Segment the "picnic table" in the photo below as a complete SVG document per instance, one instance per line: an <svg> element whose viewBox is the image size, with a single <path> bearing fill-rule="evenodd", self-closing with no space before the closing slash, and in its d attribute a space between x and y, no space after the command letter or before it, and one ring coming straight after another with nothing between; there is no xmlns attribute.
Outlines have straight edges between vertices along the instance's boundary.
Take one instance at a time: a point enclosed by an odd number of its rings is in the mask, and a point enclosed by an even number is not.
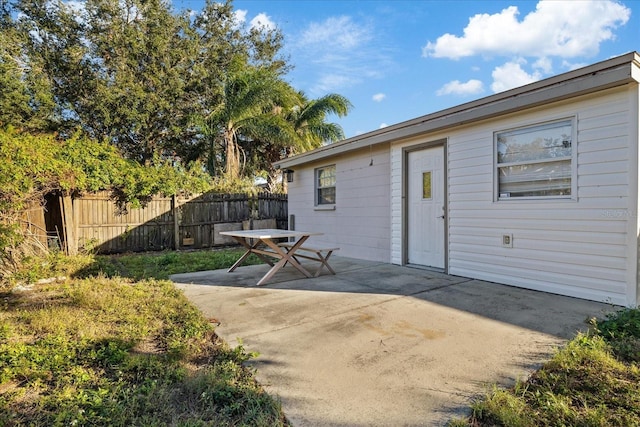
<svg viewBox="0 0 640 427"><path fill-rule="evenodd" d="M258 281L257 286L263 285L267 281L284 266L289 263L293 266L308 278L313 277L311 273L301 265L295 257L296 253L303 248L303 244L312 236L322 235L323 233L274 229L259 229L255 230L244 230L220 232L221 235L232 237L246 249L245 253L229 268L228 272L232 272L243 263L246 258L251 254L255 254L266 263L270 265L271 269ZM284 239L288 240L291 238L297 239L293 242L287 243L284 245L280 244L277 240ZM273 258L279 260L274 263Z"/></svg>

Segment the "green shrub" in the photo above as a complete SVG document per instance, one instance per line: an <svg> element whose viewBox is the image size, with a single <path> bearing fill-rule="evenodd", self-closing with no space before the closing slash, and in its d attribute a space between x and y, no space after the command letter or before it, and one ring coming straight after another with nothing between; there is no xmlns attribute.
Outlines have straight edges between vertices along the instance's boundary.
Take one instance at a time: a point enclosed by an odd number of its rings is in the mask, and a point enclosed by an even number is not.
<svg viewBox="0 0 640 427"><path fill-rule="evenodd" d="M615 354L622 359L627 361L640 362L640 309L633 309L627 308L608 315L605 320L597 323L597 330L611 346Z"/></svg>

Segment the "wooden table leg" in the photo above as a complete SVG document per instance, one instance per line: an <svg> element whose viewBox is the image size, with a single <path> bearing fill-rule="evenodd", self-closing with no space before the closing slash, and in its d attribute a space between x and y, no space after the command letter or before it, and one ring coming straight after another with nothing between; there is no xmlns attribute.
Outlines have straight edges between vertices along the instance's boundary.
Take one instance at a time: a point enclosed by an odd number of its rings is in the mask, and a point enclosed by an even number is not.
<svg viewBox="0 0 640 427"><path fill-rule="evenodd" d="M235 240L239 242L242 246L246 248L246 252L229 268L228 272L233 272L237 267L241 265L244 260L252 253L256 253L256 255L266 263L272 266L274 265L269 258L259 253L254 252L261 242L258 238L255 243L251 244L245 238L241 237L232 236Z"/></svg>
<svg viewBox="0 0 640 427"><path fill-rule="evenodd" d="M280 259L265 275L257 284L259 286L268 280L278 271L288 263L292 265L308 278L314 277L294 258L295 251L307 240L309 236L303 236L287 251L285 250L270 239L263 239L263 243L273 250Z"/></svg>
<svg viewBox="0 0 640 427"><path fill-rule="evenodd" d="M317 251L316 254L321 264L314 276L314 277L318 277L320 274L323 267L326 267L329 272L334 275L336 274L334 270L332 268L328 263L328 261L333 251L331 250L327 252L326 256L323 256L321 251Z"/></svg>

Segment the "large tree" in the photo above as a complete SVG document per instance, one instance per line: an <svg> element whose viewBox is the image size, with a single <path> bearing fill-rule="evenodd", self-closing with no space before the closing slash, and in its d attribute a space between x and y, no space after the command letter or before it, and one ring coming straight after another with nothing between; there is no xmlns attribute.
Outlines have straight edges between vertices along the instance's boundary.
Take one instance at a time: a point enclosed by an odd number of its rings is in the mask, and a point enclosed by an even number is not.
<svg viewBox="0 0 640 427"><path fill-rule="evenodd" d="M2 28L0 35L0 127L11 123L15 126L21 126L25 124L31 114L31 109L29 105L29 97L26 85L22 79L23 70L21 65L19 44L16 33L10 28Z"/></svg>
<svg viewBox="0 0 640 427"><path fill-rule="evenodd" d="M14 12L19 18L15 28L25 40L25 58L30 69L39 69L50 85L50 90L56 106L56 119L59 131L70 133L78 126L94 138L106 138L122 149L125 154L143 163L147 163L173 149L178 142L187 140L197 133L189 125L191 116L199 112L198 95L193 82L201 79L208 72L197 61L201 61L199 39L187 14L175 15L167 2L160 0L88 0L82 3L41 0L21 0L16 3Z"/></svg>
<svg viewBox="0 0 640 427"><path fill-rule="evenodd" d="M3 3L3 7L0 10L0 128L9 125L18 128L22 128L35 130L48 129L54 116L55 103L51 89L51 82L43 71L40 63L36 61L30 61L26 44L28 39L23 32L18 30L7 5Z"/></svg>
<svg viewBox="0 0 640 427"><path fill-rule="evenodd" d="M230 73L226 78L224 82L221 101L212 112L208 119L217 134L224 151L224 173L228 179L237 179L246 160L246 154L242 144L250 144L266 140L279 142L284 144L293 142L295 138L292 128L281 113L283 106L294 105L298 94L271 69L245 65L237 71Z"/></svg>
<svg viewBox="0 0 640 427"><path fill-rule="evenodd" d="M303 93L295 91L290 85L283 81L272 68L254 67L245 65L236 72L231 73L225 78L221 101L205 122L206 133L213 137L211 141L217 141L221 149L218 156L223 160L225 176L234 179L240 176L248 162L249 167L246 171L254 174L262 170L271 171L271 163L287 155L304 152L344 138L343 130L338 124L327 121L327 115L345 116L351 108L350 102L339 94L329 94L318 99L308 100ZM216 155L215 145L210 154Z"/></svg>
<svg viewBox="0 0 640 427"><path fill-rule="evenodd" d="M277 29L244 27L237 22L231 0L220 3L208 0L200 13L174 13L168 0L87 0L83 2L64 2L60 0L17 0L13 3L3 3L0 42L0 106L7 107L0 114L0 124L22 125L25 121L67 137L80 129L95 139L106 140L120 148L124 155L143 164L153 164L169 157L183 161L208 160L210 174L234 178L246 173L256 174L258 166L268 168L267 162L279 159L278 155L303 151L340 138L342 134L340 127L325 121L328 114L346 115L350 104L343 98L333 95L310 101L286 83L285 76L291 66L282 54L283 34Z"/></svg>
<svg viewBox="0 0 640 427"><path fill-rule="evenodd" d="M248 30L238 23L231 2L220 3L213 1L207 1L202 11L196 14L192 22L192 27L199 38L200 52L199 66L206 71L203 78L189 89L198 94L197 102L200 108L200 112L191 116L191 122L200 131L194 138L176 146L175 151L183 159L187 161L196 159L205 160L210 174L216 176L223 175L225 167L225 157L221 130L224 126L217 119L221 118L219 110L225 108L225 99L229 96L228 85L233 76L245 67L256 67L269 70L277 75L282 75L290 68L285 59L280 56L283 38L280 30L267 28L259 29L255 28Z"/></svg>
<svg viewBox="0 0 640 427"><path fill-rule="evenodd" d="M186 87L191 76L188 72L191 62L190 56L196 49L195 43L189 34L187 17L173 15L161 0L141 2L128 0L119 2L95 0L89 0L86 4L88 29L86 33L91 42L89 55L94 59L94 96L81 99L76 108L94 137L106 136L132 158L144 163L151 163L154 157L162 155L174 140L185 136L186 119L192 106Z"/></svg>

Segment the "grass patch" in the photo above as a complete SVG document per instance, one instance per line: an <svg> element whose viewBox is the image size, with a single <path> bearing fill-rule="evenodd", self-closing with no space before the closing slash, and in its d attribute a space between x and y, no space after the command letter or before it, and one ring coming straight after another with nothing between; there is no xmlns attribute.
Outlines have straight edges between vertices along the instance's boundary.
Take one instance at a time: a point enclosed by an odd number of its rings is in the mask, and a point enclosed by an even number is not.
<svg viewBox="0 0 640 427"><path fill-rule="evenodd" d="M640 426L640 368L638 364L640 357L638 342L640 335L640 311L636 309L626 309L610 315L604 321L594 321L592 330L586 334L580 334L555 354L553 358L525 382L519 382L512 389L504 390L496 387L472 406L472 414L469 419L452 421L451 426L511 426L515 427L546 426Z"/></svg>
<svg viewBox="0 0 640 427"><path fill-rule="evenodd" d="M28 290L6 291L0 297L0 426L42 425L145 426L175 425L180 426L234 426L241 425L270 426L287 425L279 403L264 392L254 379L253 371L244 364L251 356L242 347L230 348L218 339L211 325L171 282L156 279L198 265L217 265L222 269L238 257L239 253L209 252L205 256L188 253L132 256L86 258L81 261L69 259L74 267L57 265L56 275L63 270L68 279L53 283L33 285ZM216 259L198 264L199 257ZM163 263L172 273L161 272ZM111 268L107 275L102 266ZM136 256L151 262L147 265Z"/></svg>
<svg viewBox="0 0 640 427"><path fill-rule="evenodd" d="M629 362L640 362L640 310L626 309L610 315L603 321L597 324L597 331L611 346L614 353L623 360Z"/></svg>
<svg viewBox="0 0 640 427"><path fill-rule="evenodd" d="M81 255L69 257L58 251L53 251L44 256L39 257L33 256L26 257L21 260L20 267L9 276L0 278L0 292L4 291L8 291L18 284L32 284L42 279L65 278L75 274L93 263L96 258L91 255Z"/></svg>
<svg viewBox="0 0 640 427"><path fill-rule="evenodd" d="M140 280L150 278L162 280L167 279L173 274L229 268L243 254L245 250L235 249L227 250L179 252L169 251L154 253L129 254L110 256L96 256L80 270L75 274L80 277L94 276L100 274L110 277L120 276ZM259 264L263 263L258 257L252 254L245 260L243 265Z"/></svg>

